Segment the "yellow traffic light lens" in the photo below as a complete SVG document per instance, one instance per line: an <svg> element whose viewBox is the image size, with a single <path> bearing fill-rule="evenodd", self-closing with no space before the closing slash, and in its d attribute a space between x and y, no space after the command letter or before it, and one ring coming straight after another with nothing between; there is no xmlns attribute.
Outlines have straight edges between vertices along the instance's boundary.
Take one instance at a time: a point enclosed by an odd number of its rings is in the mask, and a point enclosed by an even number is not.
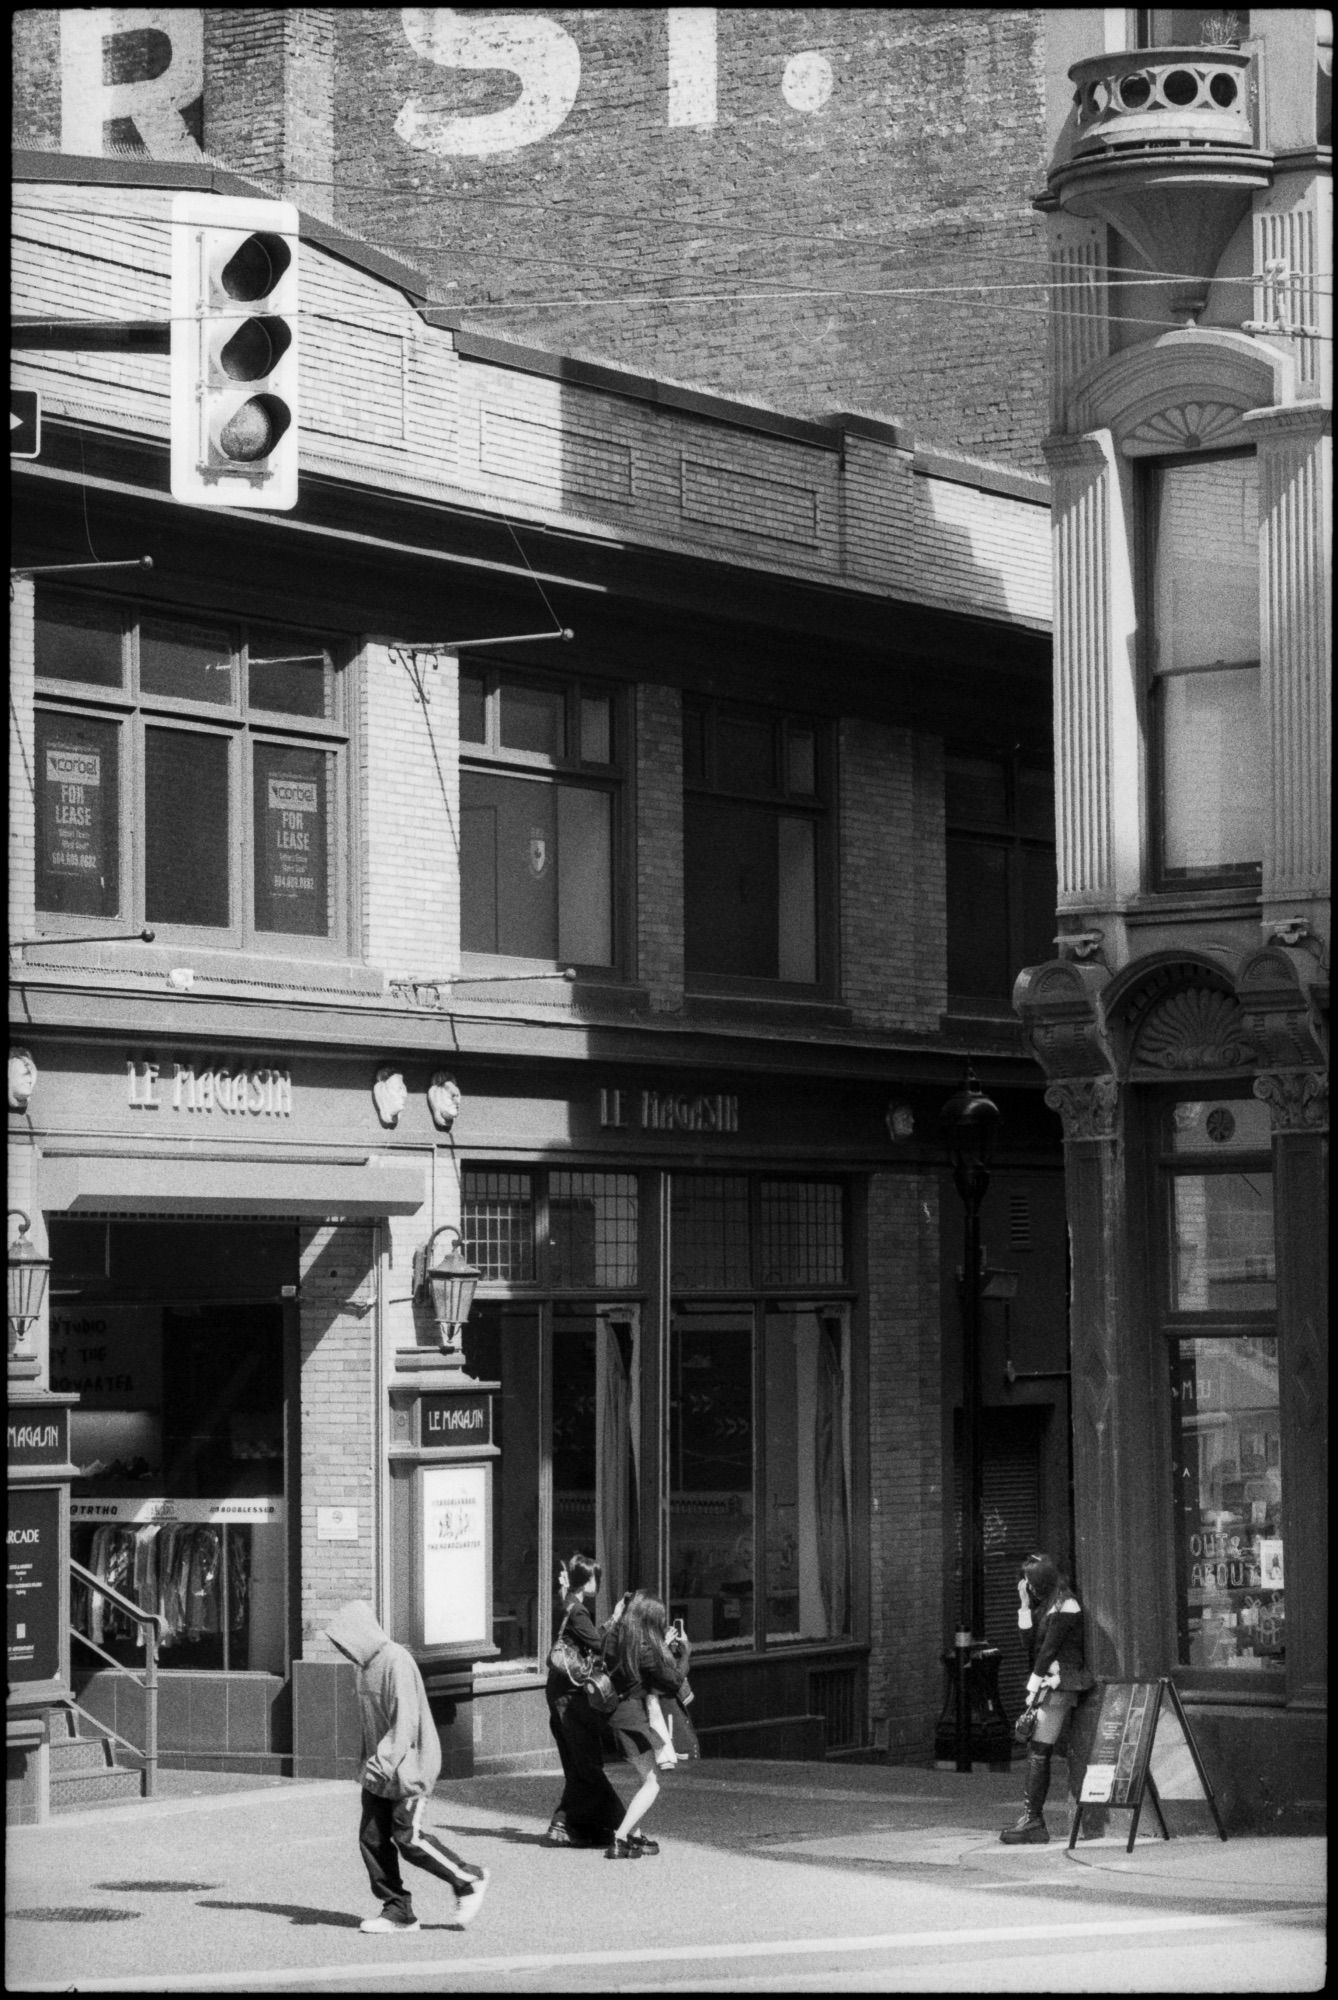
<svg viewBox="0 0 1338 2000"><path fill-rule="evenodd" d="M231 380L242 381L259 380L269 373L291 344L292 334L289 324L280 317L247 319L232 334L218 353L218 367Z"/></svg>
<svg viewBox="0 0 1338 2000"><path fill-rule="evenodd" d="M265 297L274 289L292 262L292 253L283 237L262 231L245 238L231 254L219 275L219 284L229 298L245 301L254 301Z"/></svg>
<svg viewBox="0 0 1338 2000"><path fill-rule="evenodd" d="M218 433L218 447L223 457L234 462L251 462L267 457L291 424L291 413L279 398L263 395L250 398L233 413Z"/></svg>

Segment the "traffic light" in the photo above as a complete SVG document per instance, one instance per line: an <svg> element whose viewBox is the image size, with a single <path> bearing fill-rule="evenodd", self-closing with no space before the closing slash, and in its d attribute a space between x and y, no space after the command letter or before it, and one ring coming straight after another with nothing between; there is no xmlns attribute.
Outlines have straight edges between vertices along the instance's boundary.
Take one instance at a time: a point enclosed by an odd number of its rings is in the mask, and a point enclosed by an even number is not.
<svg viewBox="0 0 1338 2000"><path fill-rule="evenodd" d="M290 202L178 193L172 207L171 430L171 490L174 498L202 505L290 509L297 500L299 427L298 211Z"/></svg>

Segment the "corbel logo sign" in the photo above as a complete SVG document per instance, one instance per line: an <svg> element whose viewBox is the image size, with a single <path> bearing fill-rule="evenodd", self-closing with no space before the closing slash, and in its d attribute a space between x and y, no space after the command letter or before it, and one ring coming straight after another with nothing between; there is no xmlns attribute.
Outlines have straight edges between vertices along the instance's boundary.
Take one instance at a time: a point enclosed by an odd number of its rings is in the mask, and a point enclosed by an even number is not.
<svg viewBox="0 0 1338 2000"><path fill-rule="evenodd" d="M739 1100L736 1094L683 1092L605 1088L599 1092L599 1118L602 1129L668 1133L682 1132L699 1136L737 1134L739 1130Z"/></svg>
<svg viewBox="0 0 1338 2000"><path fill-rule="evenodd" d="M190 1063L173 1062L170 1068L153 1060L127 1060L127 1102L132 1109L286 1118L292 1116L293 1104L291 1073L286 1069L224 1065L198 1068Z"/></svg>

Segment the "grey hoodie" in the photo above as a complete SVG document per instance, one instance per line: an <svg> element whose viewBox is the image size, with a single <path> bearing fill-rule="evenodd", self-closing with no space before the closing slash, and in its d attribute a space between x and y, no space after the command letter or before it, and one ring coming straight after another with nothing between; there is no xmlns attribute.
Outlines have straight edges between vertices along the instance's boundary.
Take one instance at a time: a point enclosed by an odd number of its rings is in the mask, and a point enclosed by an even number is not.
<svg viewBox="0 0 1338 2000"><path fill-rule="evenodd" d="M421 1674L409 1650L386 1635L368 1602L357 1599L342 1606L326 1629L331 1642L357 1666L357 1690L361 1711L364 1757L363 1788L379 1796L394 1799L430 1794L441 1769L440 1742Z"/></svg>

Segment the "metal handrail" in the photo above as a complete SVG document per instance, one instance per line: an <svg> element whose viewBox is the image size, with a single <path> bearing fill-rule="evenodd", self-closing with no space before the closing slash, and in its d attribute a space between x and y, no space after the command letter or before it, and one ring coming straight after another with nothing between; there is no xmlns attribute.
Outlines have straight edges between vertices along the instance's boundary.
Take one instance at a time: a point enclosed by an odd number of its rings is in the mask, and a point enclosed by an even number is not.
<svg viewBox="0 0 1338 2000"><path fill-rule="evenodd" d="M127 1675L146 1691L145 1745L142 1751L108 1724L93 1716L88 1717L101 1729L144 1759L145 1797L155 1796L158 1761L158 1643L168 1630L167 1621L158 1613L146 1610L76 1560L70 1559L71 1575L100 1594L138 1625L143 1632L146 1656L143 1677L134 1669L116 1660L90 1637L71 1626L71 1634L107 1662L114 1671ZM89 1714L75 1703L80 1714Z"/></svg>

